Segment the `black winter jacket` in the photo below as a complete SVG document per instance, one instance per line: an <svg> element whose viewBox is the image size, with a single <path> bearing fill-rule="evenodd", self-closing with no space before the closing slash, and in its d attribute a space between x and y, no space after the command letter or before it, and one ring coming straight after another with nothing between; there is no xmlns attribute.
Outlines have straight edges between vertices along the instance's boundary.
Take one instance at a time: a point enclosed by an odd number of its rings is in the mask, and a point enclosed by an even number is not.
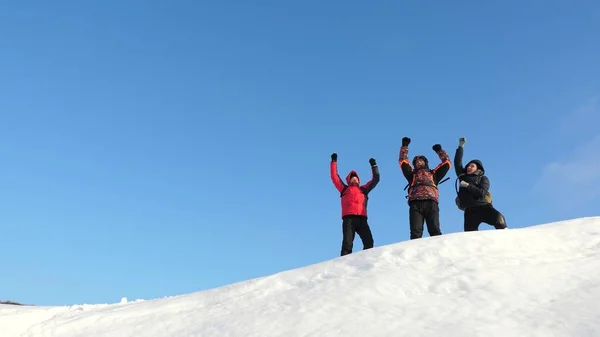
<svg viewBox="0 0 600 337"><path fill-rule="evenodd" d="M465 181L470 184L467 188L459 187L458 196L462 204L466 208L477 206L489 205L489 203L485 198L486 193L489 191L490 185L489 179L485 175L485 170L480 160L475 159L466 164L467 167L471 163L475 163L479 169L471 174L466 174L466 170L462 163L463 155L463 147L458 147L455 154L454 161L454 167L459 181Z"/></svg>

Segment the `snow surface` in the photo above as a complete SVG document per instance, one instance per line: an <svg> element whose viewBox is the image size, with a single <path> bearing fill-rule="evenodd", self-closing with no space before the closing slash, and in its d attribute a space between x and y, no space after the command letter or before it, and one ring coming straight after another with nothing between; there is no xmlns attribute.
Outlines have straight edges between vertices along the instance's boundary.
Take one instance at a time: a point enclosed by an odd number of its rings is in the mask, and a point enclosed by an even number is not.
<svg viewBox="0 0 600 337"><path fill-rule="evenodd" d="M578 219L524 228L448 234L442 236L403 242L336 258L313 265L205 291L175 297L131 302L125 298L115 304L44 307L0 306L0 337L132 337L241 336L280 337L349 336L371 337L386 336L519 336L571 336L600 336L600 217Z"/></svg>

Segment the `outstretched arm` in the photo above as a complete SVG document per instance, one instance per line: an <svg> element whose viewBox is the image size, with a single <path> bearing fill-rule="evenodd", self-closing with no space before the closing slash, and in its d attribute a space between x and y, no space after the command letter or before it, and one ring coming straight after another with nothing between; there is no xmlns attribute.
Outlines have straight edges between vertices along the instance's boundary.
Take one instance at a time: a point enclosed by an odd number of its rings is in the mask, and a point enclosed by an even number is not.
<svg viewBox="0 0 600 337"><path fill-rule="evenodd" d="M437 144L432 147L437 154L441 162L437 167L432 170L434 176L434 180L437 182L441 181L448 172L451 166L451 163L448 155L446 151L442 148L440 144Z"/></svg>
<svg viewBox="0 0 600 337"><path fill-rule="evenodd" d="M469 194L473 195L476 198L483 198L488 191L489 191L490 185L489 179L485 176L482 176L480 181L479 186L473 185L475 184L469 184L465 181L461 181L460 186L466 188Z"/></svg>
<svg viewBox="0 0 600 337"><path fill-rule="evenodd" d="M369 161L371 165L372 175L372 179L361 187L365 192L367 194L376 187L380 180L380 176L377 164L375 160L376 159L371 158Z"/></svg>
<svg viewBox="0 0 600 337"><path fill-rule="evenodd" d="M454 158L454 166L457 177L458 176L464 173L465 169L462 162L463 158L463 148L465 141L466 143L466 138L462 137L459 140L459 145L457 149L456 150Z"/></svg>
<svg viewBox="0 0 600 337"><path fill-rule="evenodd" d="M413 169L408 159L408 146L411 140L407 137L402 138L402 145L400 149L399 156L399 165L402 172L405 177L409 183L413 180Z"/></svg>
<svg viewBox="0 0 600 337"><path fill-rule="evenodd" d="M330 176L333 183L337 190L341 193L345 185L339 176L337 168L337 155L338 154L334 153L331 155L330 172Z"/></svg>

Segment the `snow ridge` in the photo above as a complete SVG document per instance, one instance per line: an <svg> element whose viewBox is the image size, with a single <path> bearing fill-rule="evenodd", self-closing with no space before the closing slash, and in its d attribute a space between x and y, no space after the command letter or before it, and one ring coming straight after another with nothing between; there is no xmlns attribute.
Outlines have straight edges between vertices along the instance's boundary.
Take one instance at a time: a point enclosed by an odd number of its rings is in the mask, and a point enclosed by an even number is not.
<svg viewBox="0 0 600 337"><path fill-rule="evenodd" d="M201 292L159 299L129 302L125 296L118 304L89 305L62 307L38 307L0 306L0 337L81 337L254 336L258 337L285 336L395 336L544 336L600 336L600 217L589 217L524 228L449 234L378 247L304 267Z"/></svg>

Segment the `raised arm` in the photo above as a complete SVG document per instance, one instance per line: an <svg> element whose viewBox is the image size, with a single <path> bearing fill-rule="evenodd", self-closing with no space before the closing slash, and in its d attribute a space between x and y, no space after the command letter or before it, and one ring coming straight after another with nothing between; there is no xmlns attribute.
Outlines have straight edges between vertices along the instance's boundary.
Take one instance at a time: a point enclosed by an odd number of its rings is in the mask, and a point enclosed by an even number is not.
<svg viewBox="0 0 600 337"><path fill-rule="evenodd" d="M454 166L457 177L458 176L464 173L465 169L462 162L463 158L463 147L466 141L466 138L462 137L459 140L459 145L457 149L456 150L454 158Z"/></svg>
<svg viewBox="0 0 600 337"><path fill-rule="evenodd" d="M376 187L380 180L380 176L377 164L374 158L371 158L369 161L371 165L372 175L372 179L361 187L361 188L367 194Z"/></svg>
<svg viewBox="0 0 600 337"><path fill-rule="evenodd" d="M345 185L339 176L337 168L337 155L338 154L334 153L331 155L330 172L330 176L333 183L337 190L341 193Z"/></svg>
<svg viewBox="0 0 600 337"><path fill-rule="evenodd" d="M432 170L434 176L434 180L437 182L441 181L448 172L451 166L451 163L448 155L446 151L442 148L440 144L435 144L432 148L437 154L441 162L439 165Z"/></svg>
<svg viewBox="0 0 600 337"><path fill-rule="evenodd" d="M406 136L402 140L402 145L400 149L399 156L399 165L402 172L405 177L409 183L413 180L413 169L408 159L408 146L412 140Z"/></svg>

